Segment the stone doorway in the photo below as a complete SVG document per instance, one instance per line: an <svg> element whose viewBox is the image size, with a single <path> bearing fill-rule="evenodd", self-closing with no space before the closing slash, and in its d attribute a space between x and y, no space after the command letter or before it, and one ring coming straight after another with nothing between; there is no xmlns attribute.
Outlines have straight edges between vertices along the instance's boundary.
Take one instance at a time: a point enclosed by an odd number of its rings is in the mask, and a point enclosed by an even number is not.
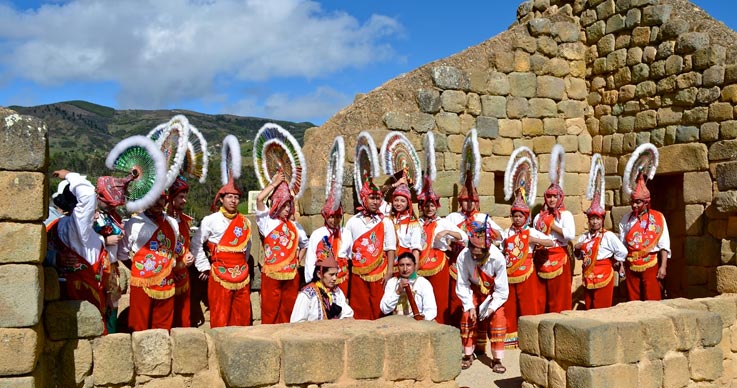
<svg viewBox="0 0 737 388"><path fill-rule="evenodd" d="M663 213L669 230L672 254L667 267L668 272L664 283L666 298L674 298L685 297L687 286L685 272L685 262L684 258L686 235L686 207L683 194L684 176L681 172L676 174L658 175L648 184L651 195L651 207Z"/></svg>

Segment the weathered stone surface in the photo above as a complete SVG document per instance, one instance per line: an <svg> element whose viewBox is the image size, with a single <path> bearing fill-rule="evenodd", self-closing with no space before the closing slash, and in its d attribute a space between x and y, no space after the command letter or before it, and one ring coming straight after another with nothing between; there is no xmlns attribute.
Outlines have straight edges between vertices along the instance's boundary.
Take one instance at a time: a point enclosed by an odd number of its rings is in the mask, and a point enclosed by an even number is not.
<svg viewBox="0 0 737 388"><path fill-rule="evenodd" d="M40 266L24 264L9 264L0 266L0 327L30 327L35 325L39 322L43 306L43 276Z"/></svg>
<svg viewBox="0 0 737 388"><path fill-rule="evenodd" d="M548 360L542 357L527 354L522 352L519 356L520 371L523 379L527 382L539 385L540 386L546 386L548 381Z"/></svg>
<svg viewBox="0 0 737 388"><path fill-rule="evenodd" d="M658 359L659 360L643 360L637 364L638 370L638 376L637 387L644 388L658 388L662 387L663 379L663 361Z"/></svg>
<svg viewBox="0 0 737 388"><path fill-rule="evenodd" d="M25 223L2 222L0 225L0 264L13 263L23 263L40 264L43 259L42 254L45 250L46 246L46 235L44 226L40 223L37 224Z"/></svg>
<svg viewBox="0 0 737 388"><path fill-rule="evenodd" d="M731 265L721 265L716 268L716 276L717 292L721 294L732 293L737 293L737 266Z"/></svg>
<svg viewBox="0 0 737 388"><path fill-rule="evenodd" d="M49 267L43 267L44 275L44 301L47 302L58 300L60 297L60 288L57 271L53 268Z"/></svg>
<svg viewBox="0 0 737 388"><path fill-rule="evenodd" d="M93 372L94 380L96 385L126 384L132 381L134 376L134 372L133 353L131 343L131 335L122 333L116 333L94 339L93 345L93 355L94 359Z"/></svg>
<svg viewBox="0 0 737 388"><path fill-rule="evenodd" d="M348 360L353 360L350 367L347 371L348 378L359 379L375 379L381 377L383 372L384 360L385 339L377 337L368 330L363 331L358 330L350 332L351 336L346 343L346 356Z"/></svg>
<svg viewBox="0 0 737 388"><path fill-rule="evenodd" d="M737 158L737 140L724 140L713 143L709 148L709 160L712 161L727 160L731 160Z"/></svg>
<svg viewBox="0 0 737 388"><path fill-rule="evenodd" d="M392 130L409 131L411 128L411 119L409 114L405 113L396 112L390 111L383 116L383 120L388 129Z"/></svg>
<svg viewBox="0 0 737 388"><path fill-rule="evenodd" d="M428 113L435 113L439 112L441 105L440 94L437 90L433 89L419 89L417 96L417 101L421 111Z"/></svg>
<svg viewBox="0 0 737 388"><path fill-rule="evenodd" d="M0 219L16 221L40 221L44 219L48 210L45 204L47 203L45 191L45 177L44 173L0 171ZM16 200L23 197L23 201Z"/></svg>
<svg viewBox="0 0 737 388"><path fill-rule="evenodd" d="M466 94L462 91L454 90L444 90L441 95L441 104L444 111L449 112L460 113L464 111L466 106L467 98Z"/></svg>
<svg viewBox="0 0 737 388"><path fill-rule="evenodd" d="M675 48L676 52L680 54L689 54L705 48L709 45L710 41L708 34L700 32L689 32L683 34L678 37Z"/></svg>
<svg viewBox="0 0 737 388"><path fill-rule="evenodd" d="M506 74L502 72L498 72L494 71L494 72L489 73L488 78L487 87L489 94L499 96L504 96L509 94L510 88L510 84Z"/></svg>
<svg viewBox="0 0 737 388"><path fill-rule="evenodd" d="M721 191L725 191L735 189L737 189L737 162L727 162L725 163L721 163L716 166L716 177L718 185L718 189Z"/></svg>
<svg viewBox="0 0 737 388"><path fill-rule="evenodd" d="M42 172L46 168L48 156L47 147L48 141L46 124L41 120L33 116L20 115L13 111L6 109L0 109L0 126L3 132L3 140L0 144L0 169L16 171L35 171Z"/></svg>
<svg viewBox="0 0 737 388"><path fill-rule="evenodd" d="M551 117L555 117L557 114L557 105L553 99L545 98L533 98L529 100L529 107L528 116L534 118Z"/></svg>
<svg viewBox="0 0 737 388"><path fill-rule="evenodd" d="M655 26L660 25L668 21L672 9L672 5L657 5L655 6L649 6L644 8L642 12L642 22L644 25Z"/></svg>
<svg viewBox="0 0 737 388"><path fill-rule="evenodd" d="M194 374L206 368L207 368L208 353L207 340L203 331L196 328L173 328L170 334L172 342L172 372L179 374Z"/></svg>
<svg viewBox="0 0 737 388"><path fill-rule="evenodd" d="M191 383L191 387L197 387L220 388L226 388L225 384L223 380L217 371L205 370L194 375Z"/></svg>
<svg viewBox="0 0 737 388"><path fill-rule="evenodd" d="M663 174L680 172L699 171L708 170L707 150L706 145L699 143L691 143L689 144L677 144L659 148L660 160L657 172L659 174ZM622 173L630 155L626 155L620 158L620 174Z"/></svg>
<svg viewBox="0 0 737 388"><path fill-rule="evenodd" d="M722 374L723 366L722 361L723 355L720 347L712 347L710 348L699 348L691 350L688 355L690 375L691 379L696 381L715 380Z"/></svg>
<svg viewBox="0 0 737 388"><path fill-rule="evenodd" d="M510 86L510 95L517 97L525 97L530 98L535 96L537 86L536 77L533 73L517 72L513 72L508 75L508 78Z"/></svg>
<svg viewBox="0 0 737 388"><path fill-rule="evenodd" d="M256 326L250 330L234 327L218 328L212 331L212 337L214 341L222 376L227 385L241 387L274 384L279 383L280 359L281 349L277 339L272 336L259 335L263 328Z"/></svg>
<svg viewBox="0 0 737 388"><path fill-rule="evenodd" d="M40 325L37 325L32 328L0 328L0 376L10 376L27 374L33 371L39 358L43 345L43 333Z"/></svg>
<svg viewBox="0 0 737 388"><path fill-rule="evenodd" d="M565 96L565 81L560 78L549 76L541 76L537 78L537 97L550 98L554 100L558 101L562 100Z"/></svg>
<svg viewBox="0 0 737 388"><path fill-rule="evenodd" d="M555 353L556 359L582 366L594 366L609 365L616 362L616 353L611 350L616 348L617 330L615 326L587 319L559 321L554 327L555 337ZM587 349L587 352L581 352L580 349Z"/></svg>
<svg viewBox="0 0 737 388"><path fill-rule="evenodd" d="M135 367L137 374L141 375L156 376L165 376L169 374L171 370L171 364L172 352L170 339L167 330L163 329L152 329L154 330L137 331L132 334L132 343Z"/></svg>
<svg viewBox="0 0 737 388"><path fill-rule="evenodd" d="M638 370L636 364L614 364L616 365L603 366L592 368L577 366L573 366L569 367L566 374L568 387L571 388L597 387L612 387L616 386L629 387L633 387L637 386L638 376Z"/></svg>
<svg viewBox="0 0 737 388"><path fill-rule="evenodd" d="M44 321L47 335L54 340L85 338L100 336L103 332L103 323L99 310L93 305L87 301L67 300L63 300L50 303L46 306L44 317Z"/></svg>
<svg viewBox="0 0 737 388"><path fill-rule="evenodd" d="M442 133L449 134L460 134L460 120L459 116L455 113L445 112L439 112L435 117L436 124L438 128Z"/></svg>
<svg viewBox="0 0 737 388"><path fill-rule="evenodd" d="M435 123L433 115L426 113L418 112L414 112L410 114L410 122L411 128L415 131L420 133L424 133L434 129L435 127Z"/></svg>
<svg viewBox="0 0 737 388"><path fill-rule="evenodd" d="M314 344L320 343L331 349L342 350L345 346L346 337L327 332L318 332L295 329L297 330L289 330L279 333L282 350L282 361L281 365L283 372L284 382L289 385L312 383L317 384L336 381L343 373L344 355L343 351L329 352L314 352ZM310 357L304 356L310 353Z"/></svg>
<svg viewBox="0 0 737 388"><path fill-rule="evenodd" d="M90 374L92 369L93 357L92 343L88 340L81 339L66 341L62 348L59 360L62 363L56 367L60 374L60 382L62 386L77 386L83 383Z"/></svg>
<svg viewBox="0 0 737 388"><path fill-rule="evenodd" d="M431 69L432 78L436 86L442 89L469 90L469 81L467 75L457 68L449 66L438 66Z"/></svg>
<svg viewBox="0 0 737 388"><path fill-rule="evenodd" d="M684 354L679 352L668 352L663 359L663 387L685 387L689 382L689 377L688 360Z"/></svg>
<svg viewBox="0 0 737 388"><path fill-rule="evenodd" d="M684 184L683 191L684 201L686 204L707 203L712 201L712 191L709 189L712 184L711 177L708 171L702 171L698 172L688 172L684 174Z"/></svg>
<svg viewBox="0 0 737 388"><path fill-rule="evenodd" d="M714 206L717 211L722 213L726 213L730 212L737 211L737 190L733 190L725 192L717 192L714 196Z"/></svg>
<svg viewBox="0 0 737 388"><path fill-rule="evenodd" d="M460 366L461 352L458 348L458 342L459 331L446 326L437 326L429 327L430 348L433 356L429 376L433 382L452 381L460 374Z"/></svg>
<svg viewBox="0 0 737 388"><path fill-rule="evenodd" d="M699 128L691 126L678 126L676 130L676 143L684 143L695 142L699 140L699 136L700 132Z"/></svg>

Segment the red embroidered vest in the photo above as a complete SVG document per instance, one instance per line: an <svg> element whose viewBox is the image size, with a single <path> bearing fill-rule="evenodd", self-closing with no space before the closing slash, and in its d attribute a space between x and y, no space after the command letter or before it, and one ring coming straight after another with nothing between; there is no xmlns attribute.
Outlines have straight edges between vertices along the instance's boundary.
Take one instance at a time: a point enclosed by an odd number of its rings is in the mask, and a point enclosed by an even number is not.
<svg viewBox="0 0 737 388"><path fill-rule="evenodd" d="M208 242L208 246L211 253L211 273L215 281L223 287L230 290L238 290L247 286L250 282L250 278L247 253L246 249L251 239L251 226L249 220L239 212L231 221L217 244Z"/></svg>
<svg viewBox="0 0 737 388"><path fill-rule="evenodd" d="M296 276L297 272L299 241L297 227L291 222L282 222L264 237L263 242L265 259L262 269L262 273L270 278L277 280L291 280Z"/></svg>
<svg viewBox="0 0 737 388"><path fill-rule="evenodd" d="M537 255L544 255L537 258L542 257L545 259L542 263L538 262L537 275L544 279L552 279L562 274L563 270L563 266L568 262L568 255L566 247L552 247L550 248L543 248L537 251ZM552 232L552 226L555 220L554 214L545 214L541 213L535 225L535 228L545 234L550 235Z"/></svg>
<svg viewBox="0 0 737 388"><path fill-rule="evenodd" d="M433 239L437 225L437 220L432 221L424 224L421 236L422 250L420 256L420 262L417 268L418 275L425 277L432 276L442 271L446 264L447 259L445 253L441 250L433 248Z"/></svg>
<svg viewBox="0 0 737 388"><path fill-rule="evenodd" d="M368 282L374 282L384 278L387 268L387 264L383 248L384 236L385 232L383 222L380 221L378 224L354 240L352 247L352 262L353 266L352 271L364 280Z"/></svg>
<svg viewBox="0 0 737 388"><path fill-rule="evenodd" d="M606 231L602 229L595 237L585 242L580 249L583 254L583 266L582 277L584 286L588 289L597 289L607 286L613 278L614 273L611 260L597 260L599 247L603 236Z"/></svg>
<svg viewBox="0 0 737 388"><path fill-rule="evenodd" d="M486 273L480 268L479 264L477 264L473 273L470 278L472 290L473 288L475 292L485 296L490 294L494 289L495 277L491 275ZM490 257L489 260L493 260Z"/></svg>
<svg viewBox="0 0 737 388"><path fill-rule="evenodd" d="M166 299L174 295L174 280L172 271L176 256L176 236L174 230L165 217L162 217L161 221L155 222L159 228L154 232L146 244L139 249L132 257L131 278L130 282L131 286L142 287L147 295L154 299Z"/></svg>
<svg viewBox="0 0 737 388"><path fill-rule="evenodd" d="M630 269L637 272L643 272L657 264L657 255L651 252L657 245L664 230L664 218L662 213L652 210L648 210L646 218L640 219L634 224L625 237L625 244L628 250L628 259Z"/></svg>
<svg viewBox="0 0 737 388"><path fill-rule="evenodd" d="M534 266L533 267L532 255L529 254L529 240L530 230L526 228L506 238L503 243L503 250L505 255L506 261L508 279L508 283L513 284L521 283L528 279L533 272Z"/></svg>

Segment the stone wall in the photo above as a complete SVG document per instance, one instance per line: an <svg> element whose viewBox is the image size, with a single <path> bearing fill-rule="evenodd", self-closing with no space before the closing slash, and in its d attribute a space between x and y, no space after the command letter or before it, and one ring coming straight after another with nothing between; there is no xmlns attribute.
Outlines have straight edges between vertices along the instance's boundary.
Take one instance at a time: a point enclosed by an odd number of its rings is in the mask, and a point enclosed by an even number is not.
<svg viewBox="0 0 737 388"><path fill-rule="evenodd" d="M520 318L520 369L524 380L523 387L582 387L728 387L737 385L737 294L691 300L675 299L660 302L630 302L610 308L584 312L576 311Z"/></svg>

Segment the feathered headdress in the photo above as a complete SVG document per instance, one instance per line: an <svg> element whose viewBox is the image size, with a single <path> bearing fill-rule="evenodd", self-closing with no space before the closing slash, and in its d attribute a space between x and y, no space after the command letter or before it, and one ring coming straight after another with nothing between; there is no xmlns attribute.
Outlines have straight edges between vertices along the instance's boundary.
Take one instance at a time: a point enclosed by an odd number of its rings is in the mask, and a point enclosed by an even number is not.
<svg viewBox="0 0 737 388"><path fill-rule="evenodd" d="M167 165L164 155L157 145L149 138L138 135L123 139L111 150L106 159L106 166L110 169L127 174L123 185L126 195L126 207L129 212L139 212L145 210L156 202L167 188Z"/></svg>
<svg viewBox="0 0 737 388"><path fill-rule="evenodd" d="M521 211L529 216L530 207L534 205L537 185L538 164L536 155L527 147L522 146L514 150L510 157L505 170L505 184L504 188L505 200L511 200L514 195L514 198L511 211Z"/></svg>
<svg viewBox="0 0 737 388"><path fill-rule="evenodd" d="M551 183L545 193L547 194L550 192L562 195L563 193L563 179L565 171L565 149L559 144L555 144L551 152L549 169L548 173Z"/></svg>
<svg viewBox="0 0 737 388"><path fill-rule="evenodd" d="M481 160L478 143L476 129L472 128L466 135L462 148L460 166L460 178L459 182L462 186L458 195L458 200L466 199L470 199L474 201L479 201L478 194L476 188L479 184L481 168Z"/></svg>
<svg viewBox="0 0 737 388"><path fill-rule="evenodd" d="M604 217L606 213L604 200L605 186L605 170L601 155L596 152L592 158L586 194L587 199L591 200L591 204L589 208L586 212L587 215L598 215Z"/></svg>
<svg viewBox="0 0 737 388"><path fill-rule="evenodd" d="M241 151L239 143L237 139L234 135L228 135L223 139L222 146L222 154L220 166L221 168L221 180L222 186L216 194L211 207L211 211L217 210L218 206L217 202L220 197L226 194L236 194L243 197L243 193L237 185L236 180L241 176Z"/></svg>
<svg viewBox="0 0 737 388"><path fill-rule="evenodd" d="M362 193L365 188L375 187L372 180L380 175L377 149L372 137L368 132L363 131L359 133L356 144L354 163L354 188L361 205L365 206Z"/></svg>
<svg viewBox="0 0 737 388"><path fill-rule="evenodd" d="M343 136L339 136L335 138L328 155L328 164L326 178L325 194L326 200L321 212L323 218L327 218L339 212L342 213L342 207L341 203L343 184L345 153L345 148Z"/></svg>
<svg viewBox="0 0 737 388"><path fill-rule="evenodd" d="M637 147L627 162L624 173L623 184L624 192L630 195L632 200L640 199L646 201L650 200L650 194L645 181L653 179L657 169L659 160L659 154L657 149L652 143L644 143Z"/></svg>
<svg viewBox="0 0 737 388"><path fill-rule="evenodd" d="M417 193L420 190L422 183L421 175L422 171L419 157L414 147L404 134L396 131L392 131L386 136L381 147L380 158L383 170L386 175L394 175L404 171L408 184L412 186Z"/></svg>
<svg viewBox="0 0 737 388"><path fill-rule="evenodd" d="M166 123L158 126L149 133L148 137L155 140L157 146L161 148L167 162L168 170L166 177L166 186L167 188L176 180L179 175L187 156L190 131L190 126L187 118L182 115L176 115Z"/></svg>
<svg viewBox="0 0 737 388"><path fill-rule="evenodd" d="M207 147L207 143L200 131L195 127L190 124L189 127L189 133L190 133L185 161L182 167L182 173L189 178L198 180L201 183L205 183L208 170L209 158Z"/></svg>
<svg viewBox="0 0 737 388"><path fill-rule="evenodd" d="M430 130L426 134L423 140L423 146L425 154L425 171L421 190L417 197L419 205L422 206L425 202L430 201L439 207L439 196L432 190L432 183L436 178L435 154L434 135Z"/></svg>
<svg viewBox="0 0 737 388"><path fill-rule="evenodd" d="M275 123L266 123L258 132L254 140L253 159L255 172L262 189L271 182L276 173L281 170L284 174L290 190L296 199L300 198L304 192L307 167L305 157L300 146L295 138L285 129Z"/></svg>

